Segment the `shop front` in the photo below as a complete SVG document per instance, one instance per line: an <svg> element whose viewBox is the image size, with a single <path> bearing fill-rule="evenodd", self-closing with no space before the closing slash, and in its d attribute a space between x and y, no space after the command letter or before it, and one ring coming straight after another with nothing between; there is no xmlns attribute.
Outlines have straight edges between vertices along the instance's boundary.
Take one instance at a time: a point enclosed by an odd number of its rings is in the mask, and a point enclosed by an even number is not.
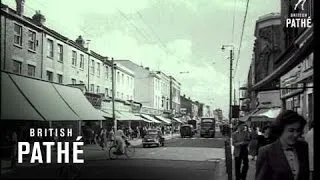
<svg viewBox="0 0 320 180"><path fill-rule="evenodd" d="M313 121L313 104L314 100L313 95L313 53L309 54L301 63L296 66L291 70L280 78L281 94L281 98L283 105L284 109L294 110L305 118L309 121Z"/></svg>

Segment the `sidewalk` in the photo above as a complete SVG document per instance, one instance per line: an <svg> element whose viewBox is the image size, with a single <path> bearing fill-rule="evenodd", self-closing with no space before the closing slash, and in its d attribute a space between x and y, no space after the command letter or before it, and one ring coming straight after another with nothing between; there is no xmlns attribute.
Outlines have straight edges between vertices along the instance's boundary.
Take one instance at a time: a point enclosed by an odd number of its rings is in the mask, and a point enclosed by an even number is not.
<svg viewBox="0 0 320 180"><path fill-rule="evenodd" d="M217 174L217 179L226 180L228 179L228 175L226 171L226 164L225 159L221 159L221 161L219 163L219 168ZM249 168L247 173L247 177L246 180L254 180L255 176L255 171L256 171L255 167L256 163L256 160L251 160L249 157ZM232 164L232 168L233 172L232 177L233 175L232 179L235 179L235 164L234 159L233 157Z"/></svg>
<svg viewBox="0 0 320 180"><path fill-rule="evenodd" d="M101 147L95 144L91 144L89 145L85 145L83 148L83 155L84 156L80 157L85 159L85 161L90 160L96 160L109 159L107 149L109 148L104 148L106 149L102 150ZM10 168L11 164L11 161L7 160L2 160L1 163L1 174L5 174L14 171L14 169ZM17 168L22 167L32 167L40 165L44 165L38 163L32 164L28 162L24 162L24 163L15 165ZM134 146L138 146L142 144L142 139L134 139L128 141ZM166 135L163 137L167 140L176 138L180 135L178 134L172 134L174 135L168 134L170 135ZM56 152L54 152L50 155L52 156L51 160L52 162L56 162L56 156L57 158Z"/></svg>

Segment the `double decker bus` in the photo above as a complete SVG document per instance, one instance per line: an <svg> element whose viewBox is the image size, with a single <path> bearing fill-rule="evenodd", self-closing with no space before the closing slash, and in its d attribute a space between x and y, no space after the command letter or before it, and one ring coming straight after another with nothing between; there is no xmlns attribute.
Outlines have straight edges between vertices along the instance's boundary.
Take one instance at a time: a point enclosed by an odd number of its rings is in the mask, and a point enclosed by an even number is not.
<svg viewBox="0 0 320 180"><path fill-rule="evenodd" d="M200 129L200 137L205 137L205 136L214 138L215 137L215 133L216 119L213 117L203 117L201 118Z"/></svg>

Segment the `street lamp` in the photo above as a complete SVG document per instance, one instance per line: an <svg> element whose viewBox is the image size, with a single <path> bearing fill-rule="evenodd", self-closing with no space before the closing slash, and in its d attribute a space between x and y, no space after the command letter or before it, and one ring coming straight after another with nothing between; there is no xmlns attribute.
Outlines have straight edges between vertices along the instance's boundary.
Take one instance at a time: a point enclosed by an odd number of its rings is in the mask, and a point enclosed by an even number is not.
<svg viewBox="0 0 320 180"><path fill-rule="evenodd" d="M230 49L230 58L229 56L230 64L230 79L229 100L229 139L230 140L226 141L226 147L225 145L226 151L226 158L227 164L228 180L232 180L232 154L231 150L232 132L232 95L232 74L233 56L234 46L232 45L222 45L222 46L221 50L224 51L228 46Z"/></svg>

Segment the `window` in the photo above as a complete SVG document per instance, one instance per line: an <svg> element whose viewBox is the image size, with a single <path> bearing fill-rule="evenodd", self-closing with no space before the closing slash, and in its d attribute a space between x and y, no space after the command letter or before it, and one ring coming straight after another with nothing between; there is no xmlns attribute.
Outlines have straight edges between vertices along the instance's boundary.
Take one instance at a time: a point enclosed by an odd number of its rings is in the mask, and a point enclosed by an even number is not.
<svg viewBox="0 0 320 180"><path fill-rule="evenodd" d="M83 69L84 69L84 55L82 54L80 54L80 68Z"/></svg>
<svg viewBox="0 0 320 180"><path fill-rule="evenodd" d="M72 83L72 84L76 84L76 79L71 78L73 79L71 79Z"/></svg>
<svg viewBox="0 0 320 180"><path fill-rule="evenodd" d="M97 63L97 75L100 76L100 63Z"/></svg>
<svg viewBox="0 0 320 180"><path fill-rule="evenodd" d="M72 65L75 66L77 65L77 52L76 51L72 51Z"/></svg>
<svg viewBox="0 0 320 180"><path fill-rule="evenodd" d="M51 82L53 81L53 72L49 71L48 70L46 76L47 74L47 80Z"/></svg>
<svg viewBox="0 0 320 180"><path fill-rule="evenodd" d="M121 93L121 99L124 99L124 95L125 94Z"/></svg>
<svg viewBox="0 0 320 180"><path fill-rule="evenodd" d="M61 74L57 74L58 83L62 84L63 82L63 76Z"/></svg>
<svg viewBox="0 0 320 180"><path fill-rule="evenodd" d="M110 67L106 66L105 71L105 78L108 79L109 77L109 68Z"/></svg>
<svg viewBox="0 0 320 180"><path fill-rule="evenodd" d="M60 44L58 44L58 61L63 62L63 46Z"/></svg>
<svg viewBox="0 0 320 180"><path fill-rule="evenodd" d="M117 82L120 83L120 72L117 72Z"/></svg>
<svg viewBox="0 0 320 180"><path fill-rule="evenodd" d="M105 88L105 96L109 96L109 92L108 88Z"/></svg>
<svg viewBox="0 0 320 180"><path fill-rule="evenodd" d="M50 58L53 58L53 41L49 39L47 39L47 49L48 47L47 52L48 54L46 55Z"/></svg>
<svg viewBox="0 0 320 180"><path fill-rule="evenodd" d="M124 86L124 74L122 74L121 82Z"/></svg>
<svg viewBox="0 0 320 180"><path fill-rule="evenodd" d="M22 26L21 26L17 24L15 24L14 27L14 44L20 46L22 46Z"/></svg>
<svg viewBox="0 0 320 180"><path fill-rule="evenodd" d="M28 64L28 76L34 77L35 75L35 66Z"/></svg>
<svg viewBox="0 0 320 180"><path fill-rule="evenodd" d="M93 92L94 92L94 84L91 84L90 87L90 91Z"/></svg>
<svg viewBox="0 0 320 180"><path fill-rule="evenodd" d="M28 46L29 50L35 51L36 49L36 33L33 31L29 30L28 35Z"/></svg>
<svg viewBox="0 0 320 180"><path fill-rule="evenodd" d="M96 92L99 93L100 93L100 86L97 86L97 88Z"/></svg>
<svg viewBox="0 0 320 180"><path fill-rule="evenodd" d="M22 62L18 61L15 61L14 59L13 64L13 70L11 70L15 73L21 74L22 66Z"/></svg>
<svg viewBox="0 0 320 180"><path fill-rule="evenodd" d="M95 74L94 73L94 60L91 60L91 73Z"/></svg>

